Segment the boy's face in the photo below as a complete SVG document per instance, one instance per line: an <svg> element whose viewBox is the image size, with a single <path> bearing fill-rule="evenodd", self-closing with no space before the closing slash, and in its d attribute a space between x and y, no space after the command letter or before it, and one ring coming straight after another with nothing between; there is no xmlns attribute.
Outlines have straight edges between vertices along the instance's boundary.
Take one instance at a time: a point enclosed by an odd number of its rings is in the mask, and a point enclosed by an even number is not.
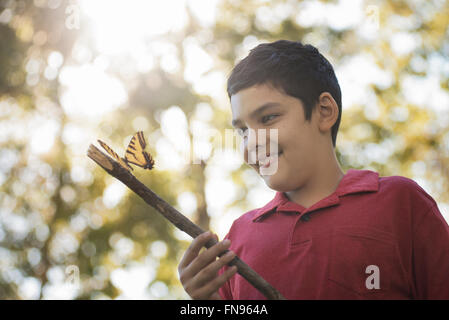
<svg viewBox="0 0 449 320"><path fill-rule="evenodd" d="M231 96L231 105L233 118L232 123L235 128L245 130L243 141L245 161L261 175L269 187L277 191L287 192L300 189L315 172L316 164L319 160L317 150L320 134L316 123L315 108L310 121L306 121L302 102L296 98L285 94L272 86L262 84L242 90ZM277 155L269 154L275 141L270 134L270 129L277 129ZM249 161L249 154L258 149L262 150L262 157L257 157L258 161ZM262 139L257 135L258 129L266 129L266 138ZM274 174L265 175L264 172L271 166L275 167Z"/></svg>

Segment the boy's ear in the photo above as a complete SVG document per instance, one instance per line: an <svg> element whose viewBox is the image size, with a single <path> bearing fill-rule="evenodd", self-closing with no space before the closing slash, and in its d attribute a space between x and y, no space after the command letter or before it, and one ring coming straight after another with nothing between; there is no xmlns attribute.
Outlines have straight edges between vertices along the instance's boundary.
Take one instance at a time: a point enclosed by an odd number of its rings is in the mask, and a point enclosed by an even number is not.
<svg viewBox="0 0 449 320"><path fill-rule="evenodd" d="M336 122L338 118L339 113L338 106L331 94L327 92L324 92L320 94L317 105L318 124L320 132L330 131L332 127Z"/></svg>

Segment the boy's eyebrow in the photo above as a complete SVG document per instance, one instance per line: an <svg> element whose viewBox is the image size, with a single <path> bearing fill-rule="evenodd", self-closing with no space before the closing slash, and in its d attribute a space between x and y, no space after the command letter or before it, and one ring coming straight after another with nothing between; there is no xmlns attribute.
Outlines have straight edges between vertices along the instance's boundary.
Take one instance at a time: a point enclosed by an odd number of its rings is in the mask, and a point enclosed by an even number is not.
<svg viewBox="0 0 449 320"><path fill-rule="evenodd" d="M275 107L282 105L281 104L277 102L267 102L250 113L250 118L254 118L268 109ZM242 122L240 119L235 119L233 120L232 121L232 126L236 127L236 126Z"/></svg>

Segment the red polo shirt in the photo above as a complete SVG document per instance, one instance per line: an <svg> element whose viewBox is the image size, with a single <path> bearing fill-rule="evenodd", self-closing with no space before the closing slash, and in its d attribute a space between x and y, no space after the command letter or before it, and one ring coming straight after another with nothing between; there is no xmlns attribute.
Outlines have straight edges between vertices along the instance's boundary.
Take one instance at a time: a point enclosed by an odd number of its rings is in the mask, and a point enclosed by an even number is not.
<svg viewBox="0 0 449 320"><path fill-rule="evenodd" d="M288 299L449 299L449 227L439 211L436 202L413 180L399 176L381 177L376 172L350 169L344 176L335 192L308 208L289 201L283 193L277 193L274 199L262 208L250 211L235 220L227 236L231 241L231 249L242 259ZM218 291L223 299L264 299L266 298L237 273Z"/></svg>

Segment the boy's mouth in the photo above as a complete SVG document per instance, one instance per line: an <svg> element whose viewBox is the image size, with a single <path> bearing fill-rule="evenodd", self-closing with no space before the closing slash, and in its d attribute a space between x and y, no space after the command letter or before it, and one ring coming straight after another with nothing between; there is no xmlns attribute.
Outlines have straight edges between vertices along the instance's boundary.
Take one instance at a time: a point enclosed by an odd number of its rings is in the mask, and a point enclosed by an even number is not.
<svg viewBox="0 0 449 320"><path fill-rule="evenodd" d="M268 168L275 158L279 158L283 153L282 149L281 151L278 152L277 155L273 156L269 153L266 155L264 159L262 159L255 164L260 168Z"/></svg>

